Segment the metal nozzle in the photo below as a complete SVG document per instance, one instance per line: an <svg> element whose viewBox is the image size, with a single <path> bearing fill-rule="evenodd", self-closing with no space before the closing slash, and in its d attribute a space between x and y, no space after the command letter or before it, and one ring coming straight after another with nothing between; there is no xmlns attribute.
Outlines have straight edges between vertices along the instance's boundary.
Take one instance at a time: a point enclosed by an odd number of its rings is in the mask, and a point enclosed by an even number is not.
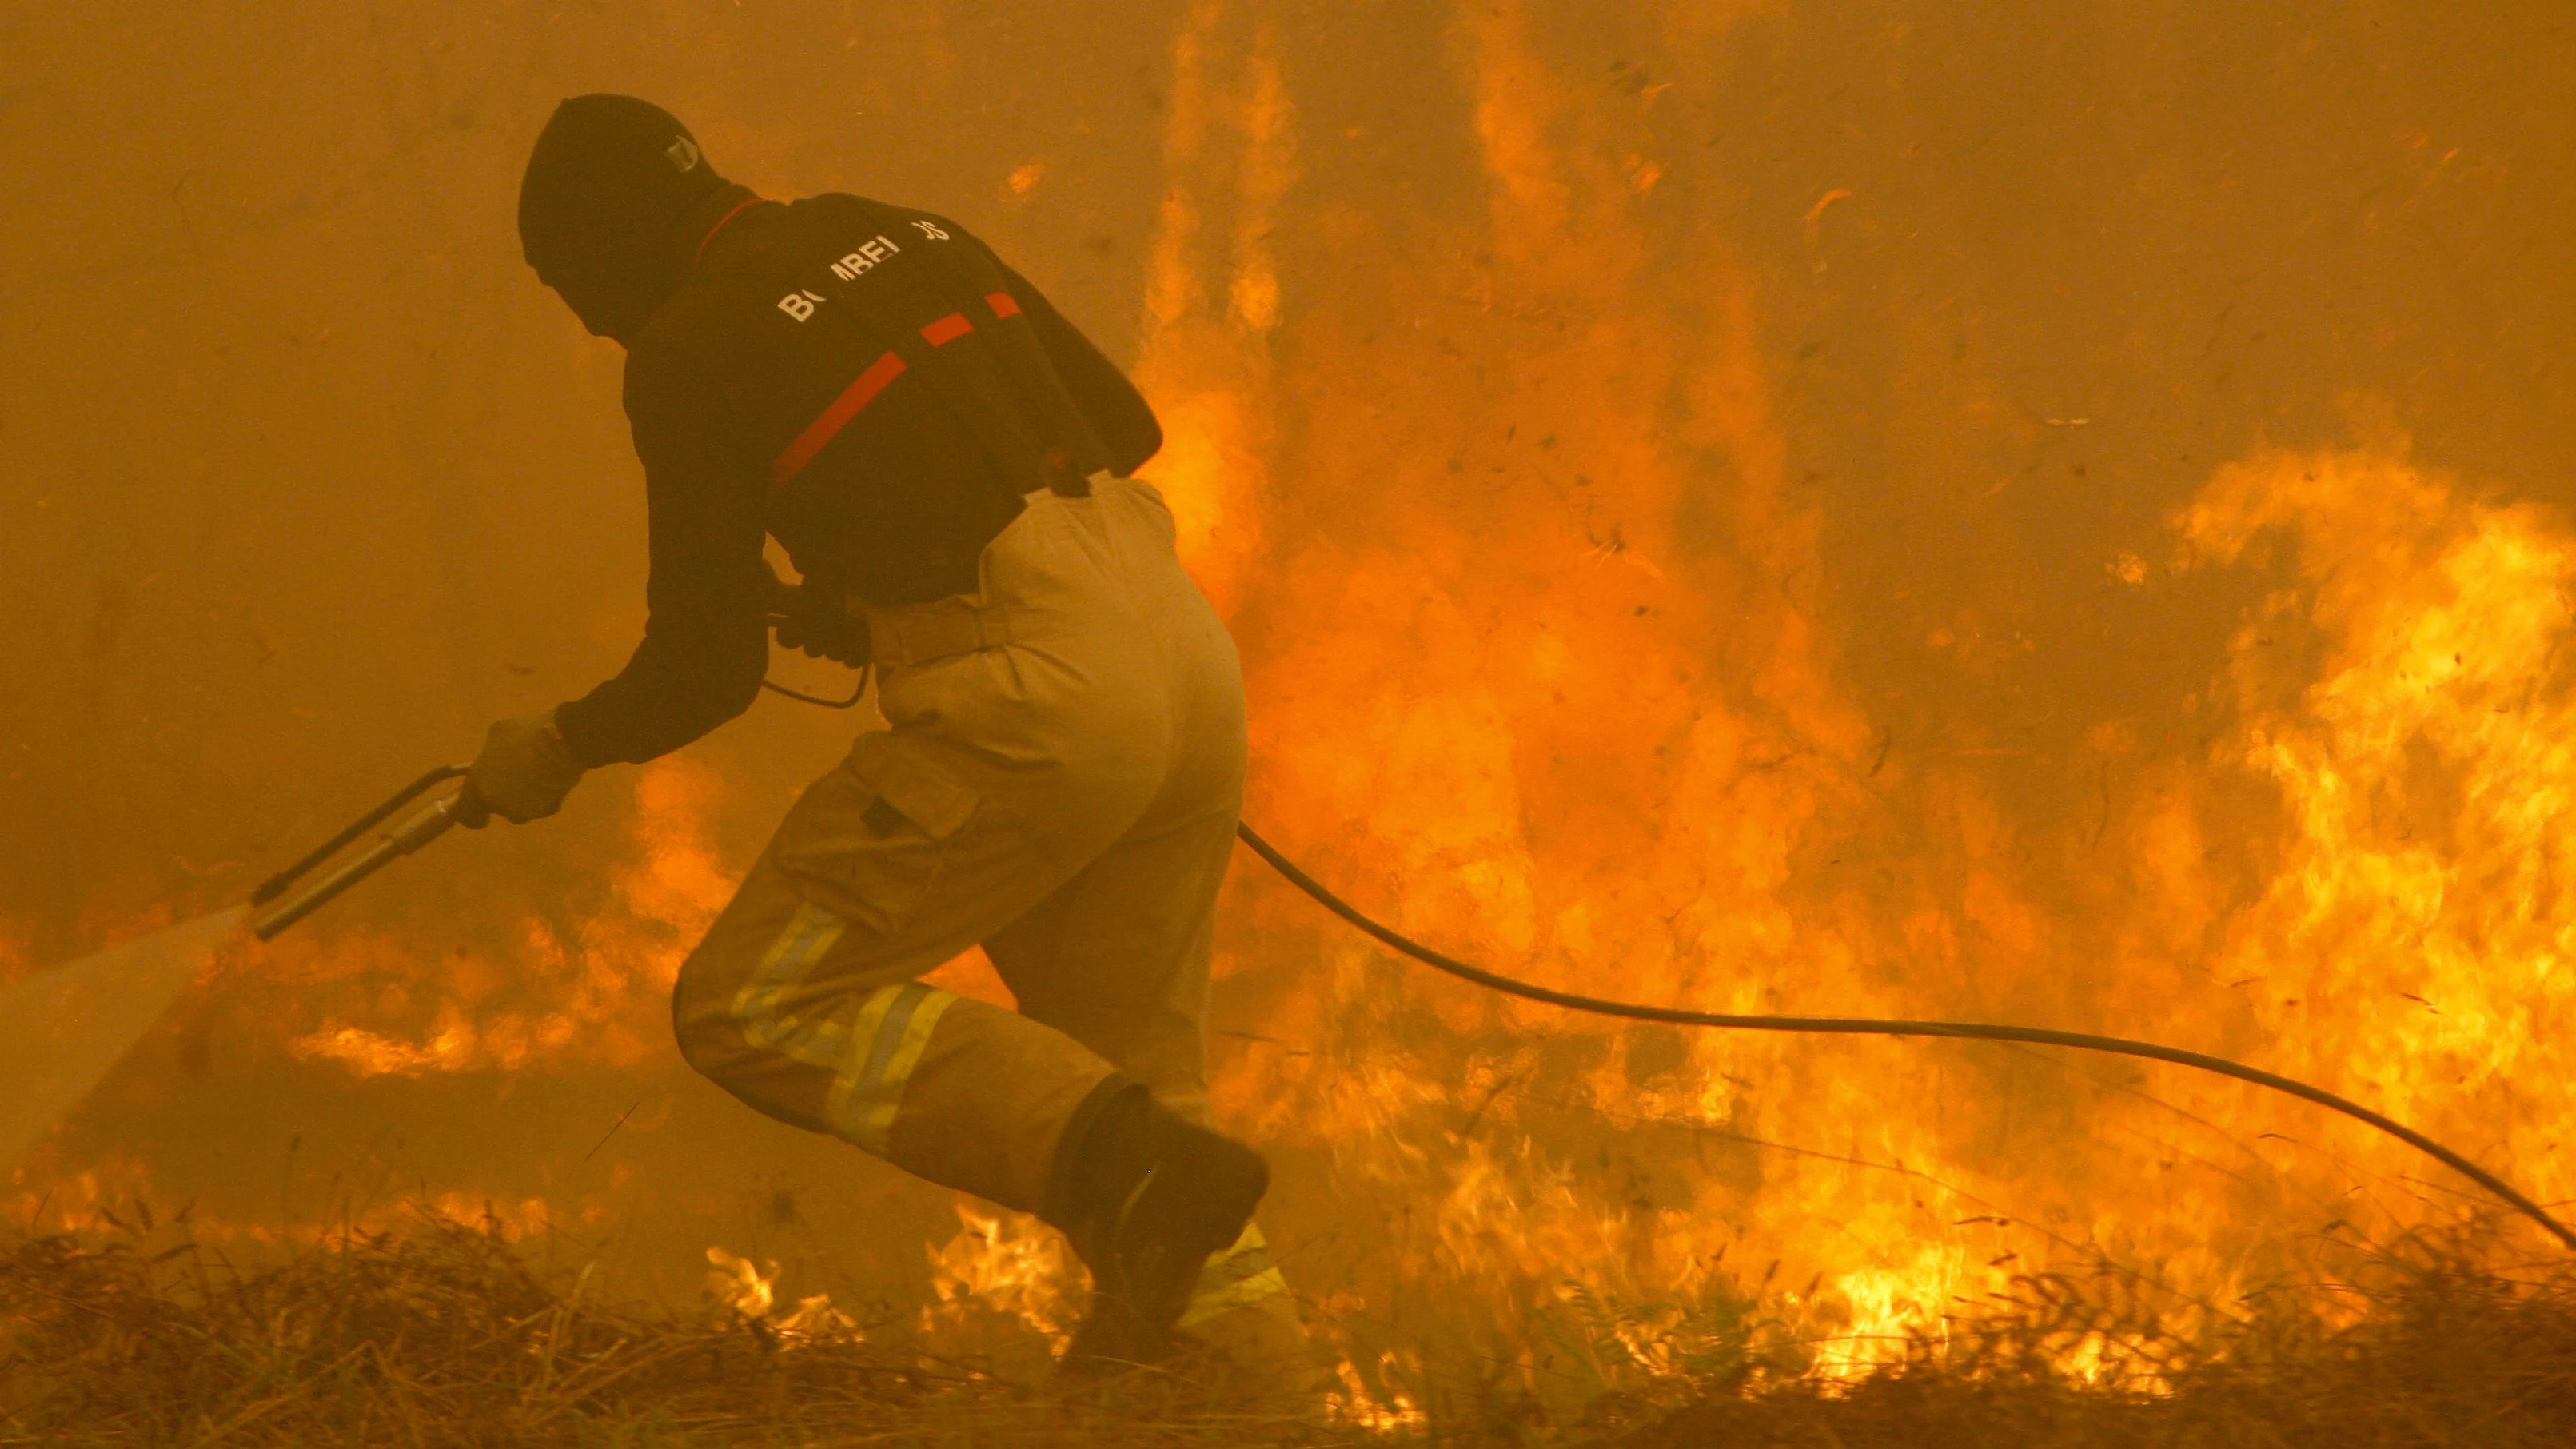
<svg viewBox="0 0 2576 1449"><path fill-rule="evenodd" d="M297 895L255 919L250 926L254 935L265 942L393 861L422 848L455 825L462 794L452 794L412 814L384 834L378 843Z"/></svg>

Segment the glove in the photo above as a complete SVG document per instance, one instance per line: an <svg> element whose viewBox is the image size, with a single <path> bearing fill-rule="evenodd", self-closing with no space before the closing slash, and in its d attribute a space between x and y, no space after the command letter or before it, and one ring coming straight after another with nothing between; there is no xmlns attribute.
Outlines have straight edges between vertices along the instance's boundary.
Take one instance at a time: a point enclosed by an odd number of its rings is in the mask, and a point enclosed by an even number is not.
<svg viewBox="0 0 2576 1449"><path fill-rule="evenodd" d="M777 642L781 647L798 649L810 656L830 659L852 668L864 667L871 659L871 639L866 621L852 613L838 595L819 592L808 585L779 585L773 596L771 620Z"/></svg>
<svg viewBox="0 0 2576 1449"><path fill-rule="evenodd" d="M469 769L457 823L479 829L493 813L518 824L553 815L585 771L564 740L550 710L543 714L499 721L490 726L483 749Z"/></svg>

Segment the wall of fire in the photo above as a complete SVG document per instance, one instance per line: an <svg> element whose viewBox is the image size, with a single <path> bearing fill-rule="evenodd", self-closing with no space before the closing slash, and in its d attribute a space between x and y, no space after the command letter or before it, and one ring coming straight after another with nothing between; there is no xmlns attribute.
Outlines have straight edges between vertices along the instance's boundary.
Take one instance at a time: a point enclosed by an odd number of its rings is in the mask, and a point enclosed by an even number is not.
<svg viewBox="0 0 2576 1449"><path fill-rule="evenodd" d="M8 264L0 272L0 971L18 972L223 900L422 765L469 753L485 720L575 694L620 662L641 616L642 518L610 345L587 339L518 261L511 217L523 149L556 98L603 87L655 96L691 120L720 168L775 195L852 188L942 209L979 228L1145 382L1173 437L1152 475L1182 508L1189 559L1236 625L1257 711L1254 818L1325 877L1447 947L1582 990L1721 1008L1989 1017L2150 1036L2310 1076L2439 1132L2551 1200L2576 1196L2576 1100L2544 1048L2576 1025L2567 814L2576 322L2576 40L2552 3L2439 13L2360 0L2232 6L1505 0L1356 5L1159 0L1038 8L992 0L672 4L279 4L250 15L141 6L18 8L0 21ZM1397 1284L1474 1279L1505 1319L1570 1275L1612 1293L1758 1280L1857 1335L1917 1325L2031 1267L2107 1254L2191 1299L2258 1277L2328 1220L2381 1236L2458 1210L2457 1184L2307 1111L2159 1070L1993 1049L1625 1032L1478 997L1366 951L1247 865L1234 884L1213 1019L1219 1105L1282 1163L1273 1232L1308 1292L1393 1311ZM912 1292L953 1205L847 1151L753 1118L678 1063L661 1018L668 974L797 786L835 757L854 721L775 702L662 765L596 778L557 822L448 841L271 951L236 953L6 1188L15 1216L54 1226L142 1197L231 1242L272 1241L416 1200L574 1233L645 1290L691 1294L716 1242L842 1292Z"/></svg>

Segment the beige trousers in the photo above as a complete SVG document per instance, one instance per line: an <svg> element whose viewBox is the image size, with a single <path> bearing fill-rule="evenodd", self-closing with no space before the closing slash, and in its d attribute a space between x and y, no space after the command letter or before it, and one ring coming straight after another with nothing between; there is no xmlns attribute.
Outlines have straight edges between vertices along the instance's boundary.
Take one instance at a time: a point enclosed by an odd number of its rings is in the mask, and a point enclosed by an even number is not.
<svg viewBox="0 0 2576 1449"><path fill-rule="evenodd" d="M679 976L673 1005L679 1046L697 1069L767 1115L841 1137L922 1177L1027 1212L1042 1206L1069 1117L1113 1068L1143 1081L1167 1106L1203 1122L1208 1112L1202 1032L1217 894L1231 855L1246 763L1240 666L1224 626L1175 557L1172 515L1150 484L1098 475L1087 498L1042 494L983 552L977 594L869 613L887 729L861 734L844 763L809 786ZM1256 1225L1208 1264L1182 1325L1239 1362L1295 1366L1305 1351L1293 1304ZM1017 1013L961 998L913 979L980 942L1017 999Z"/></svg>
<svg viewBox="0 0 2576 1449"><path fill-rule="evenodd" d="M1226 629L1175 558L1171 514L1150 484L1101 476L1087 498L1041 494L982 554L977 594L895 609L869 609L887 729L861 734L845 762L809 787L678 978L674 1016L681 1050L697 1068L763 1113L846 1139L921 1176L1026 1211L1040 1206L1067 1117L1113 1067L1140 1079L1175 1110L1205 1118L1202 1028L1216 896L1231 853L1246 758L1241 671ZM980 942L1018 999L1017 1013L930 988L912 979Z"/></svg>

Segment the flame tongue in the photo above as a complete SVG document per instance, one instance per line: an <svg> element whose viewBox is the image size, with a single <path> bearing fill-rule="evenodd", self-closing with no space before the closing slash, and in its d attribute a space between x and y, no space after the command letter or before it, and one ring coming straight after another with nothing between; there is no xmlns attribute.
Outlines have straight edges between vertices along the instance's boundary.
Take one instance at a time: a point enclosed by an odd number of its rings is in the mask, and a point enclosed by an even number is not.
<svg viewBox="0 0 2576 1449"><path fill-rule="evenodd" d="M2576 795L2576 702L2567 667L2576 530L2552 511L2483 501L2390 442L2338 452L2259 451L2215 472L2163 537L2130 537L2082 570L2106 596L2144 600L2227 578L2258 593L2217 664L2011 702L2047 728L2003 729L1997 677L2032 641L1973 611L1856 617L1836 527L1891 530L1880 518L1826 518L1774 392L1793 352L1744 249L1769 225L1813 252L1880 203L1831 177L1780 217L1742 215L1697 116L1637 66L1562 62L1545 14L1512 0L1460 8L1454 173L1402 188L1327 184L1384 158L1297 85L1283 21L1260 8L1190 0L1176 36L1138 372L1171 439L1148 473L1173 500L1184 554L1235 625L1255 706L1254 819L1362 906L1440 947L1576 991L1702 1008L2010 1020L2163 1040L2310 1078L2469 1147L2547 1201L2576 1194L2564 1142L2576 1108L2545 1050L2576 1030L2561 826ZM1395 1330L1503 1360L1532 1342L1581 1344L1588 1372L1683 1373L1691 1344L1847 1371L2067 1264L2096 1266L2153 1314L2225 1313L2248 1280L2294 1267L2301 1236L2332 1222L2381 1235L2451 1211L2403 1148L2240 1087L2172 1072L1959 1044L1804 1040L1620 1027L1483 995L1396 965L1275 887L1248 878L1228 900L1217 1012L1217 1112L1281 1159L1270 1222L1286 1270L1344 1330L1344 1411L1358 1423L1405 1424L1421 1402ZM671 1070L663 992L729 884L709 827L720 793L705 767L673 760L640 775L630 861L610 902L577 920L530 920L506 949L439 957L344 925L261 958L326 1005L282 1030L298 1058L373 1077ZM1028 1223L961 1207L963 1228L934 1251L930 1328L987 1316L1060 1339L1072 1265ZM783 1323L772 1269L724 1255L711 1282L731 1310ZM1668 47L1704 46L1750 6L1669 7ZM1951 454L1919 440L1888 467L1951 469Z"/></svg>

